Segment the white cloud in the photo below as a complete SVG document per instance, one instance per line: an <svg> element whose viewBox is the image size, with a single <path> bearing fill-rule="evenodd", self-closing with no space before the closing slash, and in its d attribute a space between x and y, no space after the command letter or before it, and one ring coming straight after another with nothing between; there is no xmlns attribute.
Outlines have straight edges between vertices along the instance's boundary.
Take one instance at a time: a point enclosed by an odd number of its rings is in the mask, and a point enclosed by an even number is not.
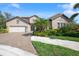
<svg viewBox="0 0 79 59"><path fill-rule="evenodd" d="M20 8L20 5L15 3L13 3L10 5L16 8Z"/></svg>
<svg viewBox="0 0 79 59"><path fill-rule="evenodd" d="M79 11L73 10L73 7L75 3L69 3L71 4L66 4L60 5L58 6L64 9L63 13L69 16L70 16L75 13L78 13Z"/></svg>
<svg viewBox="0 0 79 59"><path fill-rule="evenodd" d="M67 9L73 9L73 7L75 3L72 3L68 4L64 4L63 3L62 8Z"/></svg>
<svg viewBox="0 0 79 59"><path fill-rule="evenodd" d="M66 9L63 13L69 16L73 15L74 14L79 12L79 11L67 10Z"/></svg>

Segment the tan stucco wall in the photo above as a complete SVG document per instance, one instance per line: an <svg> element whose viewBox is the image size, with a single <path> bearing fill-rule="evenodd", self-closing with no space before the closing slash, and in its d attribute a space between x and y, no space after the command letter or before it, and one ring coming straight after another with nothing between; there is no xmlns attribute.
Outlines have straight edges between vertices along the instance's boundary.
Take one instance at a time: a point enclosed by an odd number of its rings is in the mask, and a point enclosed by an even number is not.
<svg viewBox="0 0 79 59"><path fill-rule="evenodd" d="M37 21L37 17L31 17L30 19L30 23L34 23L35 21L36 19Z"/></svg>
<svg viewBox="0 0 79 59"><path fill-rule="evenodd" d="M16 18L17 19L14 19L6 23L8 29L10 26L26 26L27 27L26 31L31 31L31 25L20 20ZM17 20L19 20L19 23L17 25Z"/></svg>
<svg viewBox="0 0 79 59"><path fill-rule="evenodd" d="M69 24L67 23L69 22L64 19L65 18L60 17L58 18L57 18L54 20L52 20L52 27L53 29L57 29L58 27L58 22L65 23Z"/></svg>

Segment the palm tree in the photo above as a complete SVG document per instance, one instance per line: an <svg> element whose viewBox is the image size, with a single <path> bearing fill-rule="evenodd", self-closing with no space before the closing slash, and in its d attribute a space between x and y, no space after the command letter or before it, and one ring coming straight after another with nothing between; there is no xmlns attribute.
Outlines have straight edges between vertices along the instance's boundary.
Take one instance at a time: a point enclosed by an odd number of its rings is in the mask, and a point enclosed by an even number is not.
<svg viewBox="0 0 79 59"><path fill-rule="evenodd" d="M39 18L35 21L34 26L36 27L36 31L37 31L41 32L46 30L48 26L48 21L47 20L42 18Z"/></svg>
<svg viewBox="0 0 79 59"><path fill-rule="evenodd" d="M79 13L76 13L74 14L70 17L70 19L73 23L75 18L75 17L79 15ZM79 8L79 3L77 3L72 7L75 9Z"/></svg>

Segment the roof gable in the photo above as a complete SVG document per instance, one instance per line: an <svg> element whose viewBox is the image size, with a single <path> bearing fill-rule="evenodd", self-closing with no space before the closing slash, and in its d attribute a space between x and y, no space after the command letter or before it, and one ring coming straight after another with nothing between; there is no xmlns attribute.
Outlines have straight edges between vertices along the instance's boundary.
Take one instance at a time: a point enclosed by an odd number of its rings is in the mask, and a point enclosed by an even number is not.
<svg viewBox="0 0 79 59"><path fill-rule="evenodd" d="M63 14L57 14L53 16L48 19L51 20L49 19L54 20L57 18L61 17L65 19L66 21L70 22L70 19L66 16Z"/></svg>
<svg viewBox="0 0 79 59"><path fill-rule="evenodd" d="M16 17L13 18L6 21L7 22L17 19L18 19L23 22L26 23L31 24L29 22L24 20L24 18L16 16ZM27 18L27 20L28 20L28 19Z"/></svg>
<svg viewBox="0 0 79 59"><path fill-rule="evenodd" d="M21 17L17 16L13 18L6 21L7 22L8 22L17 18L18 19L26 23L31 24L30 22L30 18L34 17L38 18L38 16L36 15L32 15L34 16L26 17Z"/></svg>

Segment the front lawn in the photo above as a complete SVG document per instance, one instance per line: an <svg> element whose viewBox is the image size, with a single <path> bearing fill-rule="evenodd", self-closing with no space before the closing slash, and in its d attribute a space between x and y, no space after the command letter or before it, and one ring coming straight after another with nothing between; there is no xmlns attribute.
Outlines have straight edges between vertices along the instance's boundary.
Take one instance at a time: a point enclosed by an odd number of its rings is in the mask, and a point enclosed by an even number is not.
<svg viewBox="0 0 79 59"><path fill-rule="evenodd" d="M38 42L32 41L32 43L36 50L39 56L79 56L79 51L75 51L68 48L66 48L59 46L47 44Z"/></svg>
<svg viewBox="0 0 79 59"><path fill-rule="evenodd" d="M61 39L64 40L68 40L75 41L79 42L79 38L75 37L71 37L65 36L51 36L51 38Z"/></svg>

